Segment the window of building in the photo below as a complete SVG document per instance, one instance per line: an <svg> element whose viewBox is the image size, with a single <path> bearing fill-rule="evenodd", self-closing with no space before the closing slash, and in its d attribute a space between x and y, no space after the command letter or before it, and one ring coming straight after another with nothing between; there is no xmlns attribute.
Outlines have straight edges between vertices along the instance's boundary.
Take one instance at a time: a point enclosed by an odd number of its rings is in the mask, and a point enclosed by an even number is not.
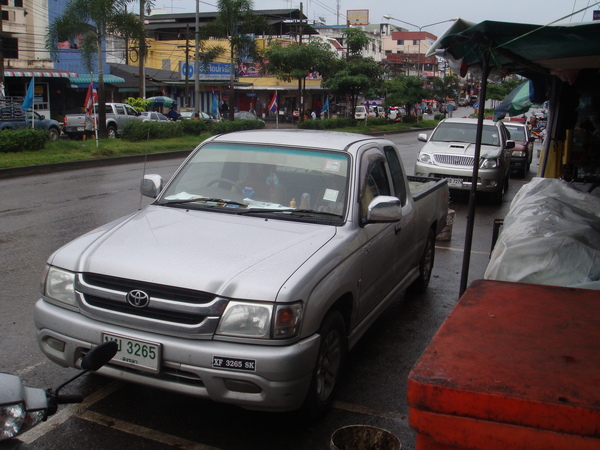
<svg viewBox="0 0 600 450"><path fill-rule="evenodd" d="M417 40L413 40L413 45L418 45L419 43L419 41Z"/></svg>
<svg viewBox="0 0 600 450"><path fill-rule="evenodd" d="M397 45L404 45L404 40L397 40Z"/></svg>
<svg viewBox="0 0 600 450"><path fill-rule="evenodd" d="M23 0L14 0L14 6L17 7L23 7Z"/></svg>
<svg viewBox="0 0 600 450"><path fill-rule="evenodd" d="M19 39L5 36L3 37L4 49L4 58L17 59L19 58L18 45L18 40Z"/></svg>

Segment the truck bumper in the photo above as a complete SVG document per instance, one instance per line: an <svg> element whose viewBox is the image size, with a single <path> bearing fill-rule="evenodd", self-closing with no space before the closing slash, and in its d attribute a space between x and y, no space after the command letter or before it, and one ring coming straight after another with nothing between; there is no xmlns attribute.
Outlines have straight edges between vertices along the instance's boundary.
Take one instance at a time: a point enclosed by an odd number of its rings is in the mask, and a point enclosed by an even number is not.
<svg viewBox="0 0 600 450"><path fill-rule="evenodd" d="M300 408L307 394L316 360L320 341L320 335L314 335L293 345L281 346L254 345L208 340L191 340L139 331L93 320L76 312L61 308L39 299L36 304L34 313L38 344L43 353L52 361L62 366L79 367L82 356L92 347L101 343L103 333L109 333L139 340L160 343L162 354L158 374L110 363L100 369L97 373L114 378L187 395L210 399L219 402L235 404L248 409L271 411L288 411ZM214 357L255 362L255 371L245 371L212 367Z"/></svg>
<svg viewBox="0 0 600 450"><path fill-rule="evenodd" d="M448 185L449 189L462 190L470 190L472 182L472 169L457 168L451 167L430 165L417 162L415 166L415 175L418 176L440 178L448 179ZM498 192L503 188L506 166L501 169L479 169L478 173L477 190L483 192Z"/></svg>

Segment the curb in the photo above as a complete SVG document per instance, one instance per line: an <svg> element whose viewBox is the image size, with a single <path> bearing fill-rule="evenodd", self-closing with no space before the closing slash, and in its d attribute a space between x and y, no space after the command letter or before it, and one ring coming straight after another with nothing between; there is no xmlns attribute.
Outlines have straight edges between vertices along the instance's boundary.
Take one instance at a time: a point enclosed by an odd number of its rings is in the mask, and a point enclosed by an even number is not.
<svg viewBox="0 0 600 450"><path fill-rule="evenodd" d="M182 158L187 157L193 149L176 151L124 156L118 157L100 158L76 161L65 162L28 166L4 168L0 168L0 179L5 179L23 176L45 174L64 171L110 166L147 161L155 161ZM434 129L432 128L420 128L418 129L412 129L393 131L387 131L364 133L373 136L385 136L391 134L400 134L417 131L425 131Z"/></svg>

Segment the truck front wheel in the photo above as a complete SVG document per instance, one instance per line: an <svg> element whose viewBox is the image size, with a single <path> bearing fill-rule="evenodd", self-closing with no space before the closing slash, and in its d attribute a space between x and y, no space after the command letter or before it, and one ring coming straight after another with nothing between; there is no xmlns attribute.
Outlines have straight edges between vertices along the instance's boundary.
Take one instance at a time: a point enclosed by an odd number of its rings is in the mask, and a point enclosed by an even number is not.
<svg viewBox="0 0 600 450"><path fill-rule="evenodd" d="M433 229L430 229L429 232L419 265L419 276L408 288L411 293L422 293L427 289L431 276L434 264L435 250L435 234Z"/></svg>
<svg viewBox="0 0 600 450"><path fill-rule="evenodd" d="M333 309L325 318L319 330L321 340L317 359L311 383L304 407L306 414L313 419L321 418L331 407L337 388L347 350L347 337L345 321L339 311Z"/></svg>
<svg viewBox="0 0 600 450"><path fill-rule="evenodd" d="M107 134L108 138L116 138L117 136L117 129L113 126L108 126L107 129Z"/></svg>

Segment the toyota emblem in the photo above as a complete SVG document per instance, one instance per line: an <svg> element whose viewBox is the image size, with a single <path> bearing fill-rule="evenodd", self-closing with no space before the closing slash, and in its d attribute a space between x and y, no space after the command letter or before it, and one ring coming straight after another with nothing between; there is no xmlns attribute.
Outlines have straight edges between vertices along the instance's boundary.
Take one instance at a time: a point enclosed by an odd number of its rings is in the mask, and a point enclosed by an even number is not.
<svg viewBox="0 0 600 450"><path fill-rule="evenodd" d="M148 306L150 298L148 294L143 291L139 290L132 290L127 294L126 299L128 303L134 307L139 308L144 308Z"/></svg>

